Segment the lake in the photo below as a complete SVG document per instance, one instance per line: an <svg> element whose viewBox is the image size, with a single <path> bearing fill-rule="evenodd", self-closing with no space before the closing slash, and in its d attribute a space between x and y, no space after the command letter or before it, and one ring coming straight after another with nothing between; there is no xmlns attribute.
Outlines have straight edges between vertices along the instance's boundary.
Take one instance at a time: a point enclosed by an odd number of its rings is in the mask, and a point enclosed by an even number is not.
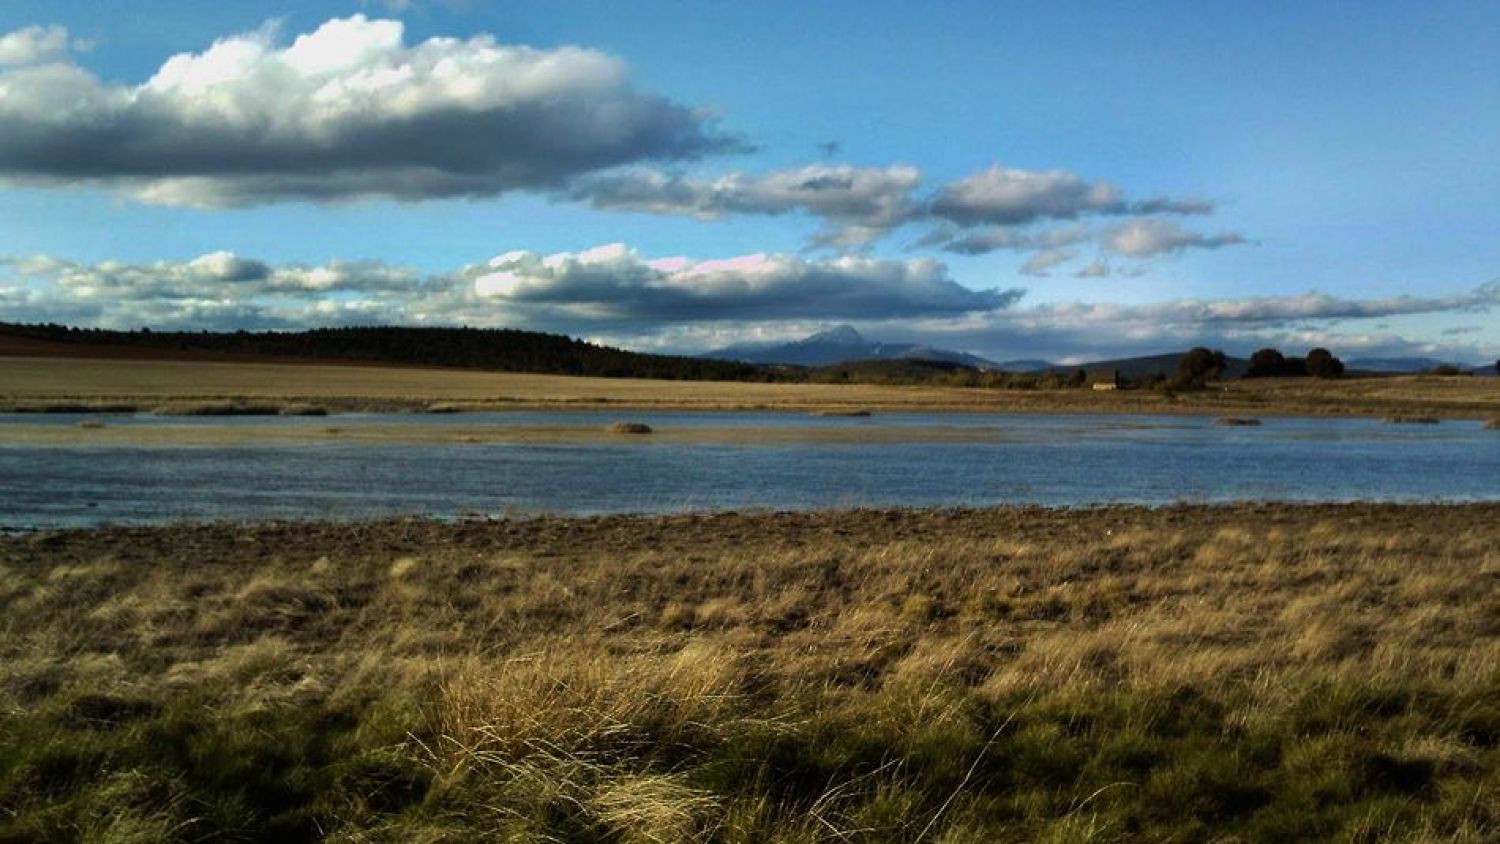
<svg viewBox="0 0 1500 844"><path fill-rule="evenodd" d="M867 418L815 418L789 413L515 412L422 416L355 414L326 418L238 417L187 420L146 414L106 417L109 427L170 425L251 426L467 425L558 425L599 429L620 418L646 422L660 431L702 427L849 429L847 442L671 442L642 437L567 443L240 443L210 446L24 445L6 439L7 425L76 425L90 416L0 414L0 529L20 529L218 519L339 519L404 514L444 517L546 513L579 514L874 506L1085 505L1117 502L1151 504L1256 500L1299 501L1500 501L1500 434L1474 421L1446 421L1438 425L1392 425L1376 419L1266 418L1260 427L1219 427L1206 417L890 413ZM923 441L916 433L933 426L976 429L984 438L961 442ZM861 432L889 432L894 428L914 433L910 441L861 442Z"/></svg>

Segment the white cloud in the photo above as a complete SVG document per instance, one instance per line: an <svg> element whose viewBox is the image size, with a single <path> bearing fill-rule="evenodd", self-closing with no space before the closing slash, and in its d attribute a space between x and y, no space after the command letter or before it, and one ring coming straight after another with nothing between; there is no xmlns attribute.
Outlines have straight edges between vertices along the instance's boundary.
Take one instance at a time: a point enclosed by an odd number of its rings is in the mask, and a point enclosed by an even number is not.
<svg viewBox="0 0 1500 844"><path fill-rule="evenodd" d="M937 216L966 226L985 223L1020 224L1043 219L1072 219L1084 213L1108 211L1123 207L1119 189L1105 182L1090 183L1075 174L1063 170L1031 171L995 166L950 183L940 191L932 204L932 211Z"/></svg>
<svg viewBox="0 0 1500 844"><path fill-rule="evenodd" d="M0 68L42 64L64 60L68 56L73 43L66 28L56 25L44 26L32 26L0 35Z"/></svg>
<svg viewBox="0 0 1500 844"><path fill-rule="evenodd" d="M1233 233L1207 235L1189 230L1173 222L1158 219L1140 218L1108 229L1101 235L1101 243L1104 248L1117 254L1131 257L1144 258L1179 252L1185 249L1217 249L1226 246L1243 244L1247 242L1243 236Z"/></svg>
<svg viewBox="0 0 1500 844"><path fill-rule="evenodd" d="M733 215L777 215L800 211L822 218L830 227L818 239L828 245L858 246L871 242L913 217L918 211L911 194L920 184L921 174L916 168L903 165L864 168L847 165L815 164L794 169L768 172L760 175L735 172L704 179L670 175L654 169L637 169L597 176L578 181L570 191L571 198L586 200L596 208L694 217L707 220Z"/></svg>
<svg viewBox="0 0 1500 844"><path fill-rule="evenodd" d="M205 51L171 56L146 83L134 86L107 83L71 62L24 66L0 73L0 176L35 184L102 184L154 203L229 207L297 198L334 202L379 197L403 200L498 194L512 189L557 186L582 173L653 159L686 159L737 146L707 130L703 114L632 87L623 63L607 54L571 46L545 50L499 43L489 35L405 43L403 23L357 16L329 21L281 47L273 27L218 40ZM39 36L23 29L0 43L37 44Z"/></svg>

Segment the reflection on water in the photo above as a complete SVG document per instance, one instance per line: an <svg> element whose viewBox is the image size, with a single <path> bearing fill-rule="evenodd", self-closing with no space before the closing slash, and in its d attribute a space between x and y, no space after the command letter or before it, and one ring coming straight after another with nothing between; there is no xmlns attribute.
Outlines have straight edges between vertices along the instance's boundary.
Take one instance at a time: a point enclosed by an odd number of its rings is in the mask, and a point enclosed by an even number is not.
<svg viewBox="0 0 1500 844"><path fill-rule="evenodd" d="M1435 426L1398 426L1363 419L1266 419L1262 427L1214 427L1211 419L1190 417L885 414L867 418L822 418L776 413L631 413L627 416L657 428L707 426L867 428L928 425L993 427L1005 435L983 442L686 444L633 440L578 445L341 443L218 447L5 447L5 424L77 424L84 416L0 415L0 526L12 528L213 519L346 518L406 513L448 517L468 514L646 512L743 508L791 509L836 506L923 506L1019 503L1070 505L1112 502L1163 504L1181 500L1500 500L1500 435L1473 422L1448 422ZM520 412L400 418L420 425L497 424L604 426L623 415L611 412ZM347 415L334 419L282 418L193 419L192 424L352 426L393 421L391 416ZM185 420L142 415L108 418L109 426L179 424Z"/></svg>

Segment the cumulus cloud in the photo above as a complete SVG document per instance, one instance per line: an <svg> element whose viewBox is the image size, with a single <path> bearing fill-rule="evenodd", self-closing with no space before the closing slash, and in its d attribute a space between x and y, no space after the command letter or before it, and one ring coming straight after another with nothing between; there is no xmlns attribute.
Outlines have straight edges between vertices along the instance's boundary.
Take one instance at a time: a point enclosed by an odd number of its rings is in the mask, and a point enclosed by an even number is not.
<svg viewBox="0 0 1500 844"><path fill-rule="evenodd" d="M369 321L408 322L442 316L434 306L457 281L444 276L427 277L406 268L366 261L333 261L319 265L293 263L279 266L221 251L182 261L80 263L51 257L0 258L0 296L13 320L52 321L125 328L143 326L188 329L291 328Z"/></svg>
<svg viewBox="0 0 1500 844"><path fill-rule="evenodd" d="M69 61L27 62L0 75L0 177L40 184L96 184L115 188L154 203L230 207L295 198L332 202L377 197L401 200L494 195L513 189L555 187L578 175L628 163L689 159L739 146L707 128L705 114L632 87L623 63L607 54L572 46L545 50L499 43L491 36L434 38L409 46L402 22L357 16L331 20L283 46L272 27L219 40L202 52L173 55L143 85L107 83ZM56 34L21 31L4 37L14 53L35 56L37 43L53 44Z"/></svg>
<svg viewBox="0 0 1500 844"><path fill-rule="evenodd" d="M486 262L431 275L379 262L335 261L320 265L291 264L278 266L221 251L182 261L78 263L49 257L0 259L0 298L18 319L71 321L122 327L145 325L185 328L298 327L355 322L500 325L583 333L609 328L647 335L665 325L698 322L770 322L805 319L873 320L909 316L945 316L1009 307L1022 295L1020 290L974 290L952 281L942 263L930 260L895 261L855 257L815 260L788 255L754 254L724 259L646 258L618 243L574 253L507 252Z"/></svg>
<svg viewBox="0 0 1500 844"><path fill-rule="evenodd" d="M974 290L952 281L942 263L926 259L899 261L846 256L819 262L789 255L752 254L728 259L701 261L679 258L648 260L618 243L583 252L542 255L530 252L508 253L491 260L488 272L473 281L479 295L514 306L558 308L599 320L646 320L654 322L807 319L878 319L901 315L949 315L1008 307L1022 295L1018 290Z"/></svg>
<svg viewBox="0 0 1500 844"><path fill-rule="evenodd" d="M0 68L42 64L63 60L67 58L73 46L68 30L61 25L31 26L0 35Z"/></svg>
<svg viewBox="0 0 1500 844"><path fill-rule="evenodd" d="M817 216L829 224L818 240L823 244L856 246L868 243L915 216L919 207L911 195L921 182L921 173L914 167L900 165L878 168L864 168L847 165L818 164L755 175L735 171L713 178L694 178L672 175L653 169L638 169L583 178L568 191L571 198L585 200L596 208L716 219L731 215L779 215L798 211Z"/></svg>

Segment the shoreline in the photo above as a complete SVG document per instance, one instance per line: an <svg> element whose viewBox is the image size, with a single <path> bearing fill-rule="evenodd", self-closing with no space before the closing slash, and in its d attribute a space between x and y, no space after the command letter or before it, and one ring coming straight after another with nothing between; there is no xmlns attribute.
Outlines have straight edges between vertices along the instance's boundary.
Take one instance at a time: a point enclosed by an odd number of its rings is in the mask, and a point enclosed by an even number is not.
<svg viewBox="0 0 1500 844"><path fill-rule="evenodd" d="M1208 519L1235 516L1273 519L1278 522L1314 517L1376 519L1416 512L1438 512L1452 517L1469 510L1479 524L1491 517L1500 525L1500 500L1365 500L1308 501L1245 499L1219 502L1176 502L1160 504L1112 502L1057 505L1021 503L966 506L845 506L784 509L762 508L694 510L662 513L636 512L581 514L537 512L500 515L464 514L448 517L408 514L346 518L272 519L232 519L42 528L0 528L0 551L7 540L47 537L48 541L106 534L112 539L127 540L180 531L205 539L231 531L247 534L302 532L335 540L340 531L357 530L365 540L414 532L432 535L448 531L461 534L492 529L502 532L546 532L561 522L585 533L637 530L659 542L664 530L687 531L696 539L679 540L671 545L685 545L728 528L783 523L793 532L814 526L844 535L840 522L877 527L863 541L881 541L882 527L905 523L947 529L985 524L994 529L1032 521L1054 521L1081 518L1099 519L1107 532L1109 524L1161 516L1168 524L1187 527Z"/></svg>
<svg viewBox="0 0 1500 844"><path fill-rule="evenodd" d="M1397 376L1320 381L1313 379L1238 380L1172 396L1148 390L1096 391L1081 389L1031 390L861 384L777 384L750 382L653 381L478 371L337 365L107 360L0 357L0 411L60 407L196 413L212 405L256 406L260 412L467 412L540 410L844 412L848 411L1025 414L1144 414L1210 416L1423 416L1454 419L1500 419L1500 377Z"/></svg>
<svg viewBox="0 0 1500 844"><path fill-rule="evenodd" d="M1385 418L1390 416L1419 415L1454 421L1485 421L1500 418L1500 403L1458 407L1414 401L1362 406L1342 404L1288 404L1270 406L1252 401L1223 400L1211 394L1185 393L1172 400L1146 390L1124 390L1114 394L1127 396L1123 402L1105 403L1068 395L1071 391L990 391L991 395L968 401L940 401L794 402L579 399L534 400L530 399L454 402L384 399L333 399L317 396L296 396L284 402L245 402L260 409L253 412L202 412L197 404L223 402L224 396L205 397L206 402L196 402L190 397L175 397L168 402L140 401L132 395L93 395L55 400L0 400L0 414L31 415L83 414L100 416L145 414L169 417L343 415L347 414L403 416L520 412L681 412L716 414L755 412L813 416L853 416L853 411L872 417L891 413L1017 416L1178 416L1193 417L1254 416L1274 418ZM736 382L665 382L673 384L731 384ZM302 412L311 405L317 412Z"/></svg>

